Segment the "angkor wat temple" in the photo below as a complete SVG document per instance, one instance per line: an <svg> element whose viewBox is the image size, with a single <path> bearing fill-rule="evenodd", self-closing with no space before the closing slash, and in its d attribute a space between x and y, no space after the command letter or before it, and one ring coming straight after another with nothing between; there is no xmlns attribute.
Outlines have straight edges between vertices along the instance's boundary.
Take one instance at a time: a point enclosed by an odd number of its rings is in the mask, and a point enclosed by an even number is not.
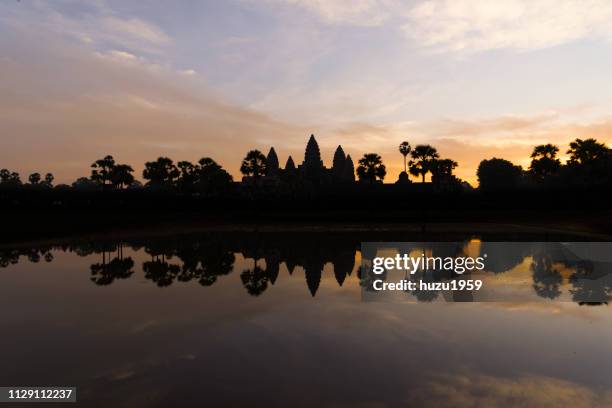
<svg viewBox="0 0 612 408"><path fill-rule="evenodd" d="M273 146L267 155L267 170L266 174L261 181L264 185L268 185L272 186L284 183L289 183L294 184L298 182L316 185L328 185L342 183L355 183L355 169L353 161L350 155L345 155L341 145L338 146L334 154L333 163L331 168L326 168L323 163L319 147L314 135L310 135L305 151L304 159L302 163L296 167L293 157L289 156L284 167L280 168L278 156ZM245 177L242 182L252 182L251 178Z"/></svg>

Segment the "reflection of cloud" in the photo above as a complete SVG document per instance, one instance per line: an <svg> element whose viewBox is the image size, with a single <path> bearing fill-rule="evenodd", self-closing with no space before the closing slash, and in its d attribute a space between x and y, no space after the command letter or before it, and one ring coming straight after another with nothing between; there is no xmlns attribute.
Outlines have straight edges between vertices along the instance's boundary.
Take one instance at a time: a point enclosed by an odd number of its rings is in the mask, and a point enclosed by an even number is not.
<svg viewBox="0 0 612 408"><path fill-rule="evenodd" d="M568 381L551 377L526 375L514 378L496 377L486 375L470 374L468 375L446 375L434 376L423 386L418 388L413 395L415 399L415 406L428 407L486 407L490 408L503 407L538 407L542 408L573 407L609 407L612 403L612 392L599 392L585 386Z"/></svg>

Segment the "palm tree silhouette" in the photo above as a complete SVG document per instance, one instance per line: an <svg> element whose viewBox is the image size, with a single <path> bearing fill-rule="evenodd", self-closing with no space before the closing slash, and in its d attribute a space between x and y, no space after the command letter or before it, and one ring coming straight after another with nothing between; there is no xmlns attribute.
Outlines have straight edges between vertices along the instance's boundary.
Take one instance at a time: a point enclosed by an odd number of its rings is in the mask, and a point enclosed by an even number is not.
<svg viewBox="0 0 612 408"><path fill-rule="evenodd" d="M370 183L374 183L377 179L384 180L386 173L386 166L383 164L381 156L375 153L367 153L360 159L358 163L357 174L361 182L362 181L367 181Z"/></svg>
<svg viewBox="0 0 612 408"><path fill-rule="evenodd" d="M39 173L35 172L36 173L32 173L28 178L29 183L32 185L38 185L41 179L41 175Z"/></svg>
<svg viewBox="0 0 612 408"><path fill-rule="evenodd" d="M111 155L107 155L102 159L96 160L91 166L92 170L91 173L91 177L92 181L99 183L103 186L112 183L111 176L116 163L114 159Z"/></svg>
<svg viewBox="0 0 612 408"><path fill-rule="evenodd" d="M116 188L121 188L128 186L134 182L134 178L132 174L134 170L132 167L126 164L118 164L112 169L110 177L112 185Z"/></svg>
<svg viewBox="0 0 612 408"><path fill-rule="evenodd" d="M171 159L166 157L160 157L155 161L145 163L145 168L143 171L143 178L148 180L147 185L171 187L180 174L179 170Z"/></svg>
<svg viewBox="0 0 612 408"><path fill-rule="evenodd" d="M54 178L53 174L49 173L46 173L43 184L47 187L51 188L53 185Z"/></svg>
<svg viewBox="0 0 612 408"><path fill-rule="evenodd" d="M245 176L252 176L255 180L265 175L267 170L267 162L266 158L264 154L258 150L252 150L247 153L241 165L240 170Z"/></svg>
<svg viewBox="0 0 612 408"><path fill-rule="evenodd" d="M577 139L570 143L570 149L566 152L571 156L567 164L576 164L585 165L593 162L608 155L610 151L604 143L599 143L596 139L590 138L585 140Z"/></svg>
<svg viewBox="0 0 612 408"><path fill-rule="evenodd" d="M552 144L541 145L535 146L531 155L532 161L529 169L532 175L537 179L542 180L558 171L561 165L560 161L556 156L559 151L558 147Z"/></svg>
<svg viewBox="0 0 612 408"><path fill-rule="evenodd" d="M424 184L426 174L431 171L434 160L440 157L435 148L429 145L418 145L410 152L412 159L409 163L409 170L412 175L422 177L422 181Z"/></svg>
<svg viewBox="0 0 612 408"><path fill-rule="evenodd" d="M177 182L179 190L183 193L188 194L192 193L196 182L198 178L199 167L188 161L180 161L177 163L177 167L180 171L180 175Z"/></svg>
<svg viewBox="0 0 612 408"><path fill-rule="evenodd" d="M404 162L404 172L407 172L407 162L406 160L407 156L411 151L411 147L409 143L410 142L404 141L399 145L399 152L402 154Z"/></svg>
<svg viewBox="0 0 612 408"><path fill-rule="evenodd" d="M216 162L212 159L208 157L205 157L199 160L199 166L197 175L199 188L200 192L206 195L212 195L221 193L229 188L233 180L232 176Z"/></svg>

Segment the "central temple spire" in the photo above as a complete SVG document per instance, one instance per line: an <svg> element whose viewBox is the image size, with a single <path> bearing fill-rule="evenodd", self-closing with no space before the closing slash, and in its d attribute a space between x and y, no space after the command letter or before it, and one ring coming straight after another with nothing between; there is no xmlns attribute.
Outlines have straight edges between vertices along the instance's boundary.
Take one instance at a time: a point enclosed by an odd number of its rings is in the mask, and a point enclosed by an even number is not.
<svg viewBox="0 0 612 408"><path fill-rule="evenodd" d="M323 166L319 147L314 135L311 135L306 147L304 160L303 165L308 168L322 168Z"/></svg>

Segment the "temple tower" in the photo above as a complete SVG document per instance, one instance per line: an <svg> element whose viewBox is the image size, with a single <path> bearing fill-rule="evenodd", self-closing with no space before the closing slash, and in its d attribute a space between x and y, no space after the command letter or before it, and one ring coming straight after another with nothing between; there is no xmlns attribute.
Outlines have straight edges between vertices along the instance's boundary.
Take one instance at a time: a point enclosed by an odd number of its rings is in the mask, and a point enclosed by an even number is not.
<svg viewBox="0 0 612 408"><path fill-rule="evenodd" d="M346 157L344 152L341 146L339 145L336 150L334 155L333 162L332 171L333 175L337 178L341 178L343 174L344 169L346 162Z"/></svg>
<svg viewBox="0 0 612 408"><path fill-rule="evenodd" d="M278 157L273 147L272 147L269 152L267 156L267 174L270 175L278 174L279 168L279 162Z"/></svg>
<svg viewBox="0 0 612 408"><path fill-rule="evenodd" d="M315 135L311 135L306 147L304 160L303 165L305 168L314 169L323 169L323 164L321 158L319 146L314 136Z"/></svg>
<svg viewBox="0 0 612 408"><path fill-rule="evenodd" d="M342 176L343 180L348 181L354 182L355 180L354 167L354 163L349 153L346 158Z"/></svg>
<svg viewBox="0 0 612 408"><path fill-rule="evenodd" d="M289 173L291 173L295 172L296 168L295 164L291 156L289 156L286 163L285 167L285 171Z"/></svg>

